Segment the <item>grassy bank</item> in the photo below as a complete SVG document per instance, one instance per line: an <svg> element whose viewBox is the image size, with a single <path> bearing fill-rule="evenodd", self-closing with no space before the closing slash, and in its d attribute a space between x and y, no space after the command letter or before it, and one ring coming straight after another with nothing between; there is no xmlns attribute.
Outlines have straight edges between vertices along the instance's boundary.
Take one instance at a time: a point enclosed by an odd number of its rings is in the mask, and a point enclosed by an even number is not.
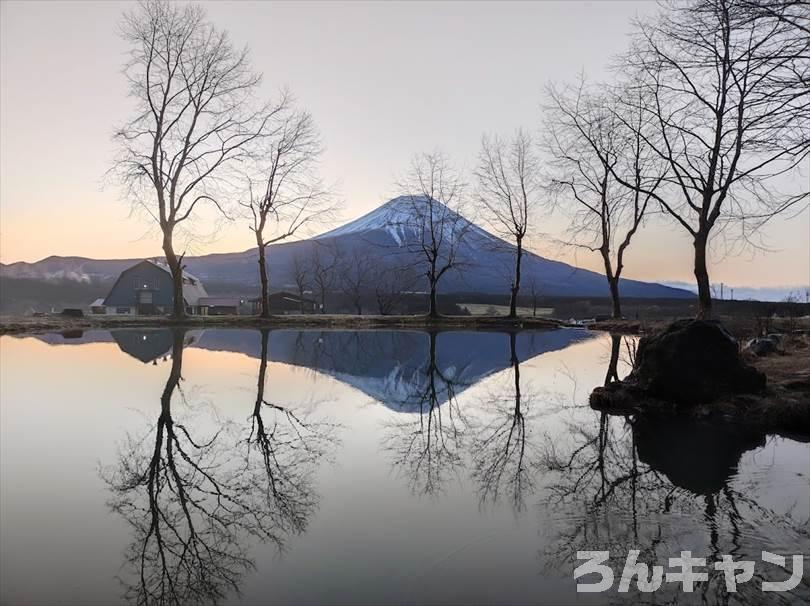
<svg viewBox="0 0 810 606"><path fill-rule="evenodd" d="M0 335L9 334L55 332L96 329L183 327L191 329L210 328L311 328L334 329L448 329L497 330L542 329L560 328L564 324L556 320L539 317L521 317L516 320L501 316L442 316L434 319L424 315L370 315L316 314L312 315L280 315L265 319L253 316L192 316L180 321L160 316L89 316L74 318L55 315L32 317L18 317L12 316L0 317Z"/></svg>

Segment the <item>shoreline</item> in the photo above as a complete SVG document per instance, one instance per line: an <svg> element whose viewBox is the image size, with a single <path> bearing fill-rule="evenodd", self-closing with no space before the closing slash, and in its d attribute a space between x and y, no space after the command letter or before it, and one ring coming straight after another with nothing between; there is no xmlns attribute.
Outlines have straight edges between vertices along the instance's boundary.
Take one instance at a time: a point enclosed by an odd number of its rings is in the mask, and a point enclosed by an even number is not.
<svg viewBox="0 0 810 606"><path fill-rule="evenodd" d="M503 316L442 316L433 319L425 315L399 315L383 316L379 315L305 314L274 315L267 319L256 316L190 316L180 321L165 316L97 316L89 315L79 318L61 316L57 315L36 317L0 317L0 335L29 334L98 329L151 328L165 328L180 327L192 329L207 328L270 328L377 329L438 329L505 330L554 329L570 326L564 322L547 318L531 317L520 317L513 319Z"/></svg>

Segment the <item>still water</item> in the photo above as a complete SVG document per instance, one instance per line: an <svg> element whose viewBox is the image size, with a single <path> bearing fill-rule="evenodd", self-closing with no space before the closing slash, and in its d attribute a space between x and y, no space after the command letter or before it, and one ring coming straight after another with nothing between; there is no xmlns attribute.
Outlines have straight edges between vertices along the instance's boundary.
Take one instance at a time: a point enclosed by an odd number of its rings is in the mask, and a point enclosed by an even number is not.
<svg viewBox="0 0 810 606"><path fill-rule="evenodd" d="M605 381L611 358L624 375L633 341L580 330L506 333L371 331L216 330L179 332L162 329L0 338L0 601L4 604L218 603L333 604L594 604L624 602L762 604L761 580L786 578L791 572L761 561L762 550L784 555L804 554L804 578L792 592L767 594L769 603L801 603L810 597L810 444L781 437L744 434L734 428L604 416L587 407L588 392ZM683 549L713 561L725 554L758 562L754 578L730 594L715 570L689 595L667 582L655 594L617 593L618 579L629 549L640 549L640 560L664 566ZM573 573L577 550L609 550L617 581L607 593L577 594Z"/></svg>

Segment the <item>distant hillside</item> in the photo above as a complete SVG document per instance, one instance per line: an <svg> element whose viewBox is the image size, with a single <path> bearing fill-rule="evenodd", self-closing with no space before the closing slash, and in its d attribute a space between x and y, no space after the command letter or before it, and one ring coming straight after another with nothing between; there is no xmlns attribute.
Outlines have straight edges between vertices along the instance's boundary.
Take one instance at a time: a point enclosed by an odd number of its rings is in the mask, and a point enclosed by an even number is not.
<svg viewBox="0 0 810 606"><path fill-rule="evenodd" d="M420 258L417 252L420 235L410 219L414 199L401 197L390 201L364 216L312 239L273 245L268 250L271 288L292 290L295 286L295 260L306 262L317 255L327 263L331 257L371 259L376 263L377 275L401 275L397 270L404 267L413 267L421 274ZM447 273L439 286L442 293L465 292L489 295L508 293L513 269L514 246L462 218L453 227L465 231L457 258L464 271ZM0 264L0 277L42 283L41 294L52 293L50 285L60 284L65 290L70 282L87 285L85 303L105 292L91 286L111 282L124 269L139 259L99 260L78 257L51 257L35 263ZM605 277L599 273L577 268L527 252L523 262L523 285L527 288L533 282L544 296L585 297L603 297L609 294ZM187 269L202 279L210 291L256 292L258 288L257 251L252 249L243 252L206 255L186 258ZM631 280L621 280L622 296L641 298L694 298L694 293L661 284ZM4 294L5 306L37 300L33 283L14 284L10 294ZM426 290L426 284L402 285L413 290ZM78 295L80 287L72 287L70 298ZM339 275L332 288L340 290Z"/></svg>
<svg viewBox="0 0 810 606"><path fill-rule="evenodd" d="M11 315L21 315L33 312L42 312L54 310L60 310L66 307L79 307L84 308L95 299L106 295L112 284L112 280L79 281L68 279L41 280L30 278L12 278L0 275L0 314Z"/></svg>

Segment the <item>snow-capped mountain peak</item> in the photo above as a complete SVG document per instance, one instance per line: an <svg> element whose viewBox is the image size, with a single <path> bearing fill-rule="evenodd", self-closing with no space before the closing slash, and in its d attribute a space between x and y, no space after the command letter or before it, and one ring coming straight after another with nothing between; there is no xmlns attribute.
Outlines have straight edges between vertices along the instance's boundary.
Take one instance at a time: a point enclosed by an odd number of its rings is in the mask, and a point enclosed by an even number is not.
<svg viewBox="0 0 810 606"><path fill-rule="evenodd" d="M438 200L431 200L425 195L403 195L392 199L370 212L342 226L318 236L314 239L325 239L351 235L355 236L374 231L384 231L400 246L410 241L418 241L427 223L426 218L431 214L433 218L435 229L445 237L446 243L463 231L473 230L485 232Z"/></svg>

